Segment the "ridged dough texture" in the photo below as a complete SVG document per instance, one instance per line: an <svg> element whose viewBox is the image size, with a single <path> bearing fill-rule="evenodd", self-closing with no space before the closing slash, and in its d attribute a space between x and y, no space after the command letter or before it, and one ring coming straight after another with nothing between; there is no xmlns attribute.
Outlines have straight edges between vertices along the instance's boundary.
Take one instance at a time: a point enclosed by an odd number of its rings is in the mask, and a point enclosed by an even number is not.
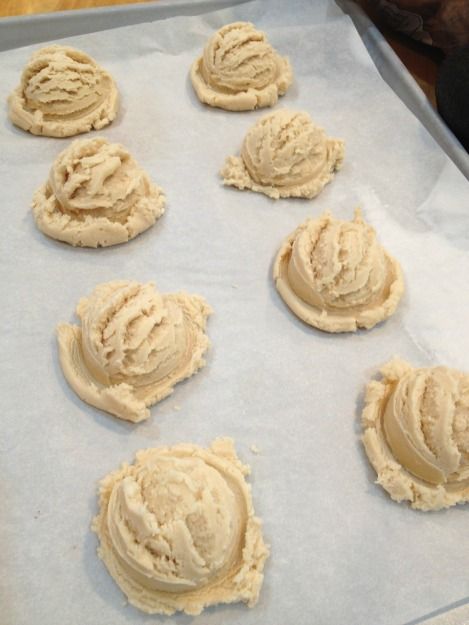
<svg viewBox="0 0 469 625"><path fill-rule="evenodd" d="M104 138L97 138L76 140L61 152L51 168L48 181L37 190L33 198L32 209L38 228L48 236L75 246L92 247L104 247L128 241L153 225L165 211L165 197L161 188L154 185L146 174L122 145L110 143Z"/></svg>
<svg viewBox="0 0 469 625"><path fill-rule="evenodd" d="M9 117L14 124L33 134L54 137L66 137L102 128L113 122L118 110L118 91L110 74L100 67L93 58L76 49L59 45L52 45L36 51L23 71L20 84L9 97Z"/></svg>
<svg viewBox="0 0 469 625"><path fill-rule="evenodd" d="M138 422L150 417L149 407L171 394L176 383L192 375L206 364L203 356L209 346L209 340L205 332L207 317L213 312L203 298L185 293L159 294L152 283L143 284L129 281L116 281L98 285L89 297L80 300L76 311L82 326L60 324L57 330L60 362L66 379L78 396L87 403L128 421Z"/></svg>
<svg viewBox="0 0 469 625"><path fill-rule="evenodd" d="M274 199L293 197L314 198L333 177L334 172L341 168L344 155L344 144L342 140L328 138L323 129L315 125L307 113L281 109L263 116L247 133L241 148L241 156L228 156L220 173L225 185L232 186L242 190L247 189L262 193Z"/></svg>
<svg viewBox="0 0 469 625"><path fill-rule="evenodd" d="M469 501L469 375L447 367L414 368L405 361L394 359L381 368L381 380L373 380L367 386L364 411L362 415L363 441L367 455L378 476L377 483L381 485L396 502L408 501L413 508L423 510L437 510Z"/></svg>
<svg viewBox="0 0 469 625"><path fill-rule="evenodd" d="M288 59L280 57L268 42L265 33L256 30L253 24L246 22L237 22L223 26L213 35L204 48L203 55L194 62L191 69L191 82L200 101L211 106L233 111L242 111L271 106L278 102L278 97L285 94L293 79L292 70Z"/></svg>
<svg viewBox="0 0 469 625"><path fill-rule="evenodd" d="M374 229L363 221L361 213L357 208L354 220L349 222L333 218L328 212L316 219L308 219L286 238L279 251L274 264L273 275L277 289L287 305L301 319L308 324L328 332L341 332L354 331L360 328L370 328L394 313L404 291L403 278L399 263L387 253L377 240Z"/></svg>
<svg viewBox="0 0 469 625"><path fill-rule="evenodd" d="M216 439L208 449L189 444L143 450L137 453L134 464L124 464L121 469L107 476L100 484L100 510L92 525L100 540L98 552L109 572L132 604L144 612L170 615L179 610L192 615L200 614L205 607L221 603L245 602L251 607L257 602L263 579L264 562L270 553L263 540L260 520L254 516L250 487L245 480L250 468L241 463L237 456L231 439Z"/></svg>

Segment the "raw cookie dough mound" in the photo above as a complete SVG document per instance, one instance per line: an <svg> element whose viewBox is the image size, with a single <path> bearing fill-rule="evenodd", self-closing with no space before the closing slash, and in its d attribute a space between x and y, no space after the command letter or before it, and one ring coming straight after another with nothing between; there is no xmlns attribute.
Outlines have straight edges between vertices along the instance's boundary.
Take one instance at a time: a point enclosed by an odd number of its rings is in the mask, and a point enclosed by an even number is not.
<svg viewBox="0 0 469 625"><path fill-rule="evenodd" d="M237 22L226 25L216 32L206 45L202 56L195 61L191 69L191 81L199 99L208 105L232 111L242 111L274 105L280 96L285 94L293 79L291 66L288 59L280 57L268 42L265 34L255 29L252 23Z"/></svg>
<svg viewBox="0 0 469 625"><path fill-rule="evenodd" d="M309 219L298 227L283 243L274 263L273 275L277 289L285 302L296 315L308 324L328 332L339 332L354 331L360 328L370 328L394 313L404 290L403 276L398 262L389 255L377 241L374 229L363 221L360 211L357 208L353 222L336 219L327 213L316 219Z"/></svg>
<svg viewBox="0 0 469 625"><path fill-rule="evenodd" d="M81 51L66 46L54 45L39 50L33 54L22 75L20 84L9 97L9 117L14 124L33 134L54 137L66 137L102 128L112 122L116 116L118 108L118 92L112 77L105 71L90 57Z"/></svg>
<svg viewBox="0 0 469 625"><path fill-rule="evenodd" d="M269 554L262 536L260 520L254 516L250 487L244 480L250 469L239 461L231 439L216 439L208 449L188 444L144 450L137 453L135 462L107 476L100 484L100 512L91 525L101 541L98 552L109 572L132 604L144 612L170 615L179 610L192 615L200 614L205 607L221 603L246 602L251 608L257 601L262 584L264 563Z"/></svg>
<svg viewBox="0 0 469 625"><path fill-rule="evenodd" d="M165 199L162 189L152 184L148 177L122 145L109 143L105 138L95 138L75 141L58 156L51 169L48 181L38 189L34 196L32 206L35 219L39 229L49 236L76 246L93 247L114 245L128 241L150 227L164 213Z"/></svg>
<svg viewBox="0 0 469 625"><path fill-rule="evenodd" d="M224 166L220 173L226 185L262 193L274 199L291 197L314 198L333 177L334 172L341 167L344 156L344 144L342 140L328 138L323 130L314 124L307 113L284 110L279 110L262 117L248 132L243 143L240 157L231 156L227 158Z"/></svg>
<svg viewBox="0 0 469 625"><path fill-rule="evenodd" d="M149 407L172 393L175 384L192 375L205 364L203 356L209 345L209 340L205 333L206 321L212 310L201 297L184 293L162 295L157 292L153 283L143 284L127 281L116 281L98 285L89 297L80 300L76 312L81 321L81 327L65 324L59 325L57 329L60 361L66 379L75 392L86 402L125 420L138 422L150 417Z"/></svg>
<svg viewBox="0 0 469 625"><path fill-rule="evenodd" d="M364 429L363 440L367 455L378 476L377 483L381 485L396 502L409 501L412 507L421 510L436 510L469 501L469 375L444 367L414 368L402 360L394 359L381 369L382 378L378 381L371 381L367 387L362 423Z"/></svg>

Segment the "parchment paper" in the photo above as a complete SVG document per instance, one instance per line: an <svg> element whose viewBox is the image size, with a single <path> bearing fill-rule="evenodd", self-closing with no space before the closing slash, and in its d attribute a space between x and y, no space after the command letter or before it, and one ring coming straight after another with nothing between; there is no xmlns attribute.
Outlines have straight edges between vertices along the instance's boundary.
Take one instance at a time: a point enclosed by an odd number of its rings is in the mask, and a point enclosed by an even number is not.
<svg viewBox="0 0 469 625"><path fill-rule="evenodd" d="M163 623L218 625L399 625L469 596L467 505L437 513L419 513L391 501L375 482L358 437L364 386L383 363L396 354L419 366L443 364L468 370L469 184L429 135L380 78L350 20L332 2L256 2L202 17L179 18L69 39L68 43L88 52L114 75L123 99L118 120L99 134L123 143L168 195L167 213L154 228L126 245L102 250L77 249L49 240L36 229L29 206L34 190L45 180L52 161L70 140L36 138L10 125L4 104L33 48L24 48L0 54L2 118L0 133L2 320L1 346L2 384L0 583L1 625L107 625ZM221 434L235 437L240 457L251 464L254 502L272 550L259 603L252 611L240 604L209 609L199 618L146 616L129 606L96 555L97 540L88 527L97 509L96 482L141 448L187 441L205 444ZM206 368L153 410L150 420L135 427L83 404L68 387L59 368L54 330L59 321L73 321L75 304L99 282L122 278L155 281L162 291L186 290L204 295L216 311L208 326L213 345ZM204 107L198 102L187 79L189 66L215 28L235 19L249 19L268 32L270 40L293 64L296 82L278 106L305 110L332 135L346 139L345 167L317 199L272 201L257 194L223 188L217 173L227 155L238 153L245 132L264 112L230 113ZM401 261L408 290L395 316L371 331L337 337L313 330L297 320L278 297L271 280L271 264L282 239L303 220L329 208L340 218L350 218L359 204L387 248ZM261 449L259 456L249 451L252 443Z"/></svg>

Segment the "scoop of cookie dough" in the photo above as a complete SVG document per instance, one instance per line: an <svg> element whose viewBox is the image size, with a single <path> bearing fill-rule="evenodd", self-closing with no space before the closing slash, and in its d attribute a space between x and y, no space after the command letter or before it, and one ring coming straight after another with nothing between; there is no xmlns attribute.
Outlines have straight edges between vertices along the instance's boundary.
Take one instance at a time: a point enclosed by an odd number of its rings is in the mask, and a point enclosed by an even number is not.
<svg viewBox="0 0 469 625"><path fill-rule="evenodd" d="M149 407L172 393L175 384L192 375L205 364L203 356L209 345L209 340L205 333L206 321L212 310L201 297L184 293L162 294L157 292L153 283L142 284L128 281L115 281L98 285L89 297L80 300L76 312L81 321L81 327L62 323L57 329L60 361L66 379L75 392L86 402L125 420L138 422L150 417Z"/></svg>
<svg viewBox="0 0 469 625"><path fill-rule="evenodd" d="M255 29L252 23L237 22L226 25L217 31L208 42L201 57L194 62L191 69L191 81L199 99L208 105L232 111L242 111L274 105L280 96L285 94L293 79L291 66L288 59L280 57L268 42L265 34Z"/></svg>
<svg viewBox="0 0 469 625"><path fill-rule="evenodd" d="M39 229L49 236L76 246L93 247L114 245L128 241L153 225L164 212L165 198L162 189L154 185L128 152L122 145L109 143L105 138L95 138L75 141L59 155L51 168L48 181L35 192L32 205L34 216Z"/></svg>
<svg viewBox="0 0 469 625"><path fill-rule="evenodd" d="M328 212L316 219L308 219L286 238L279 251L274 264L273 275L277 289L287 305L301 319L310 325L328 332L354 331L360 328L370 328L394 313L404 290L403 276L398 262L387 253L377 240L374 229L363 221L361 213L357 208L354 220L349 222L333 218Z"/></svg>
<svg viewBox="0 0 469 625"><path fill-rule="evenodd" d="M125 464L102 481L100 487L100 510L92 525L100 540L98 552L109 572L132 604L144 612L170 615L179 610L192 615L200 614L205 607L219 603L245 602L251 607L257 602L263 579L263 566L269 553L262 536L260 520L254 516L250 487L245 480L250 468L241 463L237 456L231 439L216 439L208 449L188 444L144 450L137 453L134 465Z"/></svg>
<svg viewBox="0 0 469 625"><path fill-rule="evenodd" d="M79 50L59 45L51 45L35 52L22 74L20 85L13 91L9 98L9 117L14 124L33 134L54 137L66 137L102 128L112 122L116 116L118 108L118 92L112 77L96 63L94 59Z"/></svg>
<svg viewBox="0 0 469 625"><path fill-rule="evenodd" d="M469 501L469 375L446 367L414 368L402 360L394 359L381 369L382 378L378 381L371 381L367 387L362 423L364 429L363 440L367 455L378 476L377 483L381 485L396 502L409 501L412 507L421 510L436 510Z"/></svg>
<svg viewBox="0 0 469 625"><path fill-rule="evenodd" d="M262 117L248 132L243 143L240 157L234 156L228 157L220 173L226 185L262 193L274 199L291 197L314 198L333 177L334 172L341 167L344 156L344 144L342 140L328 138L323 130L314 124L307 113L287 110L279 110Z"/></svg>

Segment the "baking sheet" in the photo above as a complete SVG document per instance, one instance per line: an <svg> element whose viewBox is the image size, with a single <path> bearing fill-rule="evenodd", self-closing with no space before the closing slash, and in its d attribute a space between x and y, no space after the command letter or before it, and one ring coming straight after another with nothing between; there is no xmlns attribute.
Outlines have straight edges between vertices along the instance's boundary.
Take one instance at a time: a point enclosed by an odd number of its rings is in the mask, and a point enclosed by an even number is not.
<svg viewBox="0 0 469 625"><path fill-rule="evenodd" d="M84 9L59 11L21 16L16 16L0 19L0 51L19 47L23 45L48 41L53 33L56 39L136 24L182 15L198 15L211 11L221 9L245 2L247 0L160 0L146 1L130 5L117 5Z"/></svg>
<svg viewBox="0 0 469 625"><path fill-rule="evenodd" d="M123 98L119 119L99 134L123 143L168 195L168 211L156 226L129 244L103 250L77 250L45 238L34 226L29 207L33 191L45 180L52 160L70 141L33 137L11 126L5 117L0 129L0 177L3 195L2 236L3 331L1 340L3 431L0 442L3 475L0 548L2 624L99 624L200 622L209 625L240 623L356 625L400 625L468 597L466 506L429 515L395 504L376 486L359 441L359 419L365 382L395 353L418 365L443 364L467 369L467 291L469 227L468 182L379 76L350 20L333 4L294 1L287 6L278 0L253 3L201 17L184 17L66 40L92 55L115 76ZM145 616L129 606L95 554L96 540L88 526L96 510L96 481L143 447L188 441L206 444L219 434L235 437L241 457L251 464L254 502L272 548L260 601L253 611L240 605L212 608L198 618ZM184 289L204 295L216 311L208 326L213 345L206 368L152 410L151 420L135 427L84 405L67 387L58 364L54 331L57 322L72 320L75 304L99 282L119 278L156 281L162 291ZM234 114L205 108L196 101L187 77L188 68L212 30L233 19L249 19L268 32L272 43L292 60L297 81L278 106L307 110L332 135L346 139L345 167L314 201L272 201L260 195L223 188L217 175L226 155L237 153L246 129L266 111ZM376 329L354 335L330 336L308 328L295 319L277 295L270 279L272 260L281 241L300 221L329 207L340 218L349 218L359 204L388 249L402 262L408 290L396 315ZM1 53L0 99L4 103L33 47ZM260 456L250 453L253 442L262 450Z"/></svg>
<svg viewBox="0 0 469 625"><path fill-rule="evenodd" d="M424 92L377 28L364 12L362 8L353 0L336 0L337 4L351 17L360 36L382 77L427 129L438 144L450 157L469 181L469 155L460 142L439 115Z"/></svg>

